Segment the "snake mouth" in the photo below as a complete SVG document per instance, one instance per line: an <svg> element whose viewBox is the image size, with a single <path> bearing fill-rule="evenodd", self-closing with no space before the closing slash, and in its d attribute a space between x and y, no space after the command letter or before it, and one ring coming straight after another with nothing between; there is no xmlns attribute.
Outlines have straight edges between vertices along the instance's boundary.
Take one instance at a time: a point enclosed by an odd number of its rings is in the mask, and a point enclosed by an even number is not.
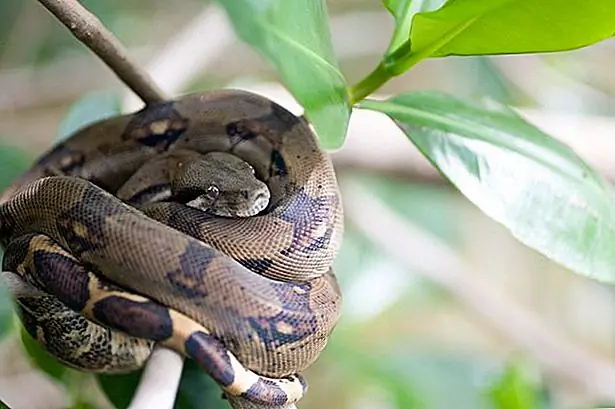
<svg viewBox="0 0 615 409"><path fill-rule="evenodd" d="M215 205L219 197L219 193L218 189L214 187L214 189L209 189L205 191L201 189L184 189L178 192L175 192L170 199L172 201L178 202L203 211L207 211Z"/></svg>

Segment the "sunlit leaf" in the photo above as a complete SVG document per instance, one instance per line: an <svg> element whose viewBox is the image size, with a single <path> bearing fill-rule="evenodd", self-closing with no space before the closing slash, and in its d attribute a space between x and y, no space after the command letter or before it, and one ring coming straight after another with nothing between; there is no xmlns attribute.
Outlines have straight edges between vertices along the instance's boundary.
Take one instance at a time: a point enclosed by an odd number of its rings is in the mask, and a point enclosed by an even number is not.
<svg viewBox="0 0 615 409"><path fill-rule="evenodd" d="M425 52L433 56L544 52L574 49L603 40L615 34L615 5L612 1L590 0L581 3L571 0L496 0L486 1L464 0L451 0L438 10L415 14L411 32L412 52L418 55Z"/></svg>
<svg viewBox="0 0 615 409"><path fill-rule="evenodd" d="M410 47L409 39L412 25L412 19L416 13L435 10L442 6L446 0L382 0L382 2L387 9L395 18L395 29L386 54L391 54L397 50L403 45Z"/></svg>
<svg viewBox="0 0 615 409"><path fill-rule="evenodd" d="M291 93L304 108L308 119L314 127L324 148L329 149L339 148L344 141L350 113L345 79L339 70L331 43L327 12L324 0L300 0L286 1L264 0L244 0L224 1L218 0L219 4L224 7L239 37L266 57L276 69Z"/></svg>
<svg viewBox="0 0 615 409"><path fill-rule="evenodd" d="M606 282L615 283L615 251L612 245L615 240L615 210L612 187L595 171L581 160L570 148L540 131L506 108L493 103L489 109L479 108L439 93L410 93L382 101L363 101L361 107L383 112L393 118L422 153L470 200L489 216L506 226L520 241L576 272Z"/></svg>

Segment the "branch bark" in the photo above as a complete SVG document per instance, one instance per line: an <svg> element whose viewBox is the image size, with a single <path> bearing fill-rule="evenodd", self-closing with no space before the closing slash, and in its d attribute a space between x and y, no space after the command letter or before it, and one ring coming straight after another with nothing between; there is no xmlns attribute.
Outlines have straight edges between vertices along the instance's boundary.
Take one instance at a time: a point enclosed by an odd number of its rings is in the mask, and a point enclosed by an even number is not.
<svg viewBox="0 0 615 409"><path fill-rule="evenodd" d="M130 58L125 48L120 42L102 23L96 16L91 13L76 0L39 0L42 5L70 30L75 37L92 51L131 89L147 104L161 101L166 99L165 95L153 81L148 74L138 67Z"/></svg>

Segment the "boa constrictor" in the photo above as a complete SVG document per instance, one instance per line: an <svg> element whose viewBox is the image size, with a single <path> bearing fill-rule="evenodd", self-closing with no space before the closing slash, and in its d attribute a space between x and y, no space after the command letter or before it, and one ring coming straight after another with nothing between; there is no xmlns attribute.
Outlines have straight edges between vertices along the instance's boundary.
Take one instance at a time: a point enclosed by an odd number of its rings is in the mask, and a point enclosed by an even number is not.
<svg viewBox="0 0 615 409"><path fill-rule="evenodd" d="M328 155L321 150L307 122L264 97L236 89L185 95L175 100L149 105L137 113L105 119L82 129L44 155L0 197L0 242L5 249L3 270L17 273L25 282L41 290L43 295L19 296L16 300L25 329L57 358L74 367L95 372L127 372L141 367L156 342L194 359L218 383L226 394L264 404L286 405L300 399L308 386L299 373L316 360L338 320L342 298L331 266L339 248L343 229L343 209L335 175ZM235 218L214 216L165 195L175 168L186 164L175 153L189 151L196 156L212 152L224 152L242 158L267 186L271 197L265 209L253 217ZM124 188L136 179L139 189Z"/></svg>

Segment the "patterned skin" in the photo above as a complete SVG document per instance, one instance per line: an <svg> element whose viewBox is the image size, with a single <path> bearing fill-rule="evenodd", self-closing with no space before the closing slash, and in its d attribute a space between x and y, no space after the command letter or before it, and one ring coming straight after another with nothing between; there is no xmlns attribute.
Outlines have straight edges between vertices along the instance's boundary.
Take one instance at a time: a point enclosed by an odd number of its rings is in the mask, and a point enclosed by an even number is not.
<svg viewBox="0 0 615 409"><path fill-rule="evenodd" d="M18 296L16 300L24 327L45 349L67 364L86 371L114 373L136 370L148 359L154 343L159 343L195 360L232 399L245 399L258 404L287 405L300 399L308 386L299 374L318 358L338 320L342 297L331 266L339 248L343 231L342 204L332 164L306 122L267 99L245 91L223 90L189 95L171 101L151 105L134 114L115 117L87 126L46 153L0 197L0 243L6 251L2 270L13 272L47 295ZM223 198L211 188L224 183L211 169L234 161L228 154L241 159L230 167L254 174L257 180L248 192L232 185L224 191L236 192ZM236 205L244 197L248 206Z"/></svg>

